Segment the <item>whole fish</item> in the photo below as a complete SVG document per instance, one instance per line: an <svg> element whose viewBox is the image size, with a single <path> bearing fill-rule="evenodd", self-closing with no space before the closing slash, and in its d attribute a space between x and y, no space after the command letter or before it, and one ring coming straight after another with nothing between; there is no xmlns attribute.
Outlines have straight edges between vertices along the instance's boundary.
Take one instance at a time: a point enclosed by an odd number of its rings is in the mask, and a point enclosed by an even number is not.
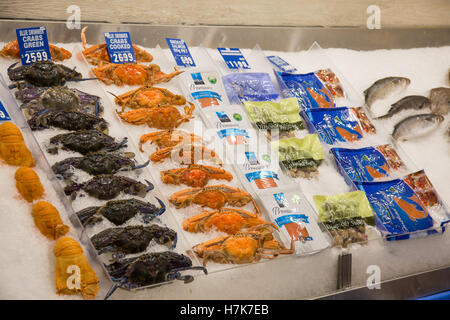
<svg viewBox="0 0 450 320"><path fill-rule="evenodd" d="M386 77L375 82L367 89L364 91L366 104L370 107L376 100L386 98L397 91L405 89L411 82L409 78L401 77Z"/></svg>
<svg viewBox="0 0 450 320"><path fill-rule="evenodd" d="M399 112L403 110L410 109L414 109L418 110L431 107L431 103L429 99L427 97L416 95L410 95L412 96L407 96L401 99L395 103L391 105L391 107L388 112L384 115L376 118L374 119L382 119L390 117Z"/></svg>
<svg viewBox="0 0 450 320"><path fill-rule="evenodd" d="M414 138L428 134L434 130L437 129L444 119L444 116L440 115L429 113L431 114L422 114L410 116L404 119L395 125L392 135L395 140L406 140L410 138Z"/></svg>
<svg viewBox="0 0 450 320"><path fill-rule="evenodd" d="M450 88L442 87L438 87L440 88L435 88L430 91L431 108L432 112L438 114L445 115L449 112L450 108Z"/></svg>

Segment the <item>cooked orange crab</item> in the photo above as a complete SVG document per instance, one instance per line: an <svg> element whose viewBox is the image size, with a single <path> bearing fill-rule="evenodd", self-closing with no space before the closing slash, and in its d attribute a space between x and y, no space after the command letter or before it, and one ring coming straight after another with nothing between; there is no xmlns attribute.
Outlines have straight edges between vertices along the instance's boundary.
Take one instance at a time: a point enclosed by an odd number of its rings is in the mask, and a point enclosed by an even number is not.
<svg viewBox="0 0 450 320"><path fill-rule="evenodd" d="M238 264L257 262L262 258L269 259L275 258L280 254L290 254L294 253L294 243L291 241L291 248L287 249L281 244L273 238L272 230L270 230L270 225L262 225L244 230L233 235L216 238L197 245L193 247L193 251L199 258L203 258L203 265L205 266L209 260L219 263Z"/></svg>
<svg viewBox="0 0 450 320"><path fill-rule="evenodd" d="M186 104L186 99L181 95L176 95L166 89L148 86L143 86L137 89L133 90L116 97L115 102L122 107L122 113L126 107L133 109L142 108L147 108L163 106L170 105L182 105Z"/></svg>
<svg viewBox="0 0 450 320"><path fill-rule="evenodd" d="M71 52L63 48L55 46L56 45L49 44L49 45L51 60L56 61L63 61L63 60L71 58L72 55ZM17 40L13 41L12 41L5 45L5 46L0 52L0 56L4 57L8 58L7 57L19 59L20 57L20 53L18 44Z"/></svg>
<svg viewBox="0 0 450 320"><path fill-rule="evenodd" d="M128 123L135 125L147 124L150 128L165 129L172 129L177 127L183 123L188 121L193 118L192 114L194 109L194 105L190 103L190 107L185 105L184 111L186 115L182 115L176 107L168 105L168 106L146 108L142 108L125 112L124 113L118 112L121 119Z"/></svg>
<svg viewBox="0 0 450 320"><path fill-rule="evenodd" d="M155 64L145 65L132 63L118 64L109 63L92 69L96 77L107 85L114 84L118 86L129 85L143 85L152 86L152 85L170 81L174 77L182 73L184 71L180 71L174 66L175 72L168 74L163 73L159 66Z"/></svg>
<svg viewBox="0 0 450 320"><path fill-rule="evenodd" d="M221 168L217 168L212 166L192 164L187 167L161 171L161 178L164 183L168 184L172 184L176 185L183 184L187 185L191 187L204 187L208 183L209 179L223 179L229 181L231 181L233 178L232 174L225 170Z"/></svg>
<svg viewBox="0 0 450 320"><path fill-rule="evenodd" d="M248 228L260 225L270 225L271 223L263 219L259 216L243 209L231 208L222 208L222 209L211 211L206 211L187 219L183 221L182 225L184 230L195 233L200 232L208 232L213 226L217 228L217 230L230 234L234 234L244 228ZM278 229L275 225L271 225L276 229Z"/></svg>
<svg viewBox="0 0 450 320"><path fill-rule="evenodd" d="M219 165L222 165L222 161L219 157L215 151L207 148L202 145L182 145L180 146L163 148L151 154L150 159L153 162L157 162L161 161L170 157L181 164L185 164L187 165L194 164L201 160L208 160L213 162Z"/></svg>
<svg viewBox="0 0 450 320"><path fill-rule="evenodd" d="M259 209L256 203L249 193L243 190L225 185L215 185L213 186L208 186L201 188L196 188L186 189L172 194L169 200L177 209L186 207L193 203L215 209L220 209L226 204L241 207L252 201L255 208L255 212L260 215Z"/></svg>
<svg viewBox="0 0 450 320"><path fill-rule="evenodd" d="M201 142L202 138L198 136L183 130L163 130L141 135L139 143L139 150L143 153L142 145L148 141L151 143L156 143L159 148L173 147L179 144L190 144L196 142Z"/></svg>
<svg viewBox="0 0 450 320"><path fill-rule="evenodd" d="M110 63L110 60L108 52L106 43L94 45L90 47L87 47L85 32L88 27L84 27L81 32L81 39L84 50L82 52L88 62L95 65L101 65ZM135 56L137 62L150 62L153 60L153 56L149 53L133 44L133 48Z"/></svg>

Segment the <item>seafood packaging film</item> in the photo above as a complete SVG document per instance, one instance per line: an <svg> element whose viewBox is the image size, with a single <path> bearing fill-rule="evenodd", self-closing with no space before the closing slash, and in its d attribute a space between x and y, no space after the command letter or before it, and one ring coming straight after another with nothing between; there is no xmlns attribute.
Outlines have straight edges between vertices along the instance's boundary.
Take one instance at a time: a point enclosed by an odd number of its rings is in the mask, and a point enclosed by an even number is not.
<svg viewBox="0 0 450 320"><path fill-rule="evenodd" d="M290 246L290 242L294 241L296 255L309 254L328 248L329 244L317 223L317 217L304 196L300 192L287 189L284 191L276 191L273 193L265 193L260 196L264 207L268 210L270 218L277 226L280 230L283 242L287 248Z"/></svg>
<svg viewBox="0 0 450 320"><path fill-rule="evenodd" d="M272 82L269 73L231 73L222 77L222 80L229 99L230 103L235 104L240 104L246 101L264 101L277 100L279 97L279 93Z"/></svg>

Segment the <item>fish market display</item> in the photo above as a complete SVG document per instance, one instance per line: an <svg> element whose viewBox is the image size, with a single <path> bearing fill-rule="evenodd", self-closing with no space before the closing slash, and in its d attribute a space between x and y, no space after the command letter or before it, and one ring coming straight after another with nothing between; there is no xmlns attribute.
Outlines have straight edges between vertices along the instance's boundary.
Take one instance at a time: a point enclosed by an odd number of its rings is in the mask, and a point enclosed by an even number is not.
<svg viewBox="0 0 450 320"><path fill-rule="evenodd" d="M388 111L387 114L374 119L382 119L390 117L399 112L409 109L421 110L431 107L431 101L427 97L415 95L407 96L394 103Z"/></svg>
<svg viewBox="0 0 450 320"><path fill-rule="evenodd" d="M291 254L294 252L293 241L290 249L285 248L278 241L274 239L272 234L271 225L261 225L244 230L229 236L216 238L194 246L193 250L197 256L203 259L203 264L205 267L209 260L219 263L225 263L236 264L258 262L261 258L270 259L276 258L280 254Z"/></svg>
<svg viewBox="0 0 450 320"><path fill-rule="evenodd" d="M328 196L316 195L312 198L319 212L319 221L323 223L333 238L333 242L334 246L339 246L346 247L350 244L364 242L367 240L366 229L366 223L374 225L372 210L364 192L360 191L355 191L350 193Z"/></svg>
<svg viewBox="0 0 450 320"><path fill-rule="evenodd" d="M395 125L392 135L395 140L406 140L423 136L425 136L439 127L442 122L443 122L444 118L442 115L432 114L420 114L407 117Z"/></svg>
<svg viewBox="0 0 450 320"><path fill-rule="evenodd" d="M126 147L127 137L120 143L116 142L114 138L96 130L80 130L74 132L53 136L50 140L50 144L47 151L52 154L57 154L59 149L62 148L81 153L82 155L86 155L89 153L96 152L104 150L109 152L118 150L118 149Z"/></svg>
<svg viewBox="0 0 450 320"><path fill-rule="evenodd" d="M132 198L131 199L121 200L112 200L107 202L101 207L96 206L83 209L76 213L83 226L91 225L100 222L105 218L109 221L118 226L123 224L138 214L142 215L143 222L147 223L165 212L166 208L164 204L161 200L157 199L162 207L158 208L153 204Z"/></svg>
<svg viewBox="0 0 450 320"><path fill-rule="evenodd" d="M435 88L430 91L431 109L432 112L436 114L444 115L448 114L448 113L450 109L450 88L442 87L438 87L440 88Z"/></svg>
<svg viewBox="0 0 450 320"><path fill-rule="evenodd" d="M119 96L116 96L115 103L122 107L121 113L127 108L135 109L142 108L149 108L173 105L186 105L186 99L181 95L176 95L166 89L148 86L143 86L137 89L132 90Z"/></svg>
<svg viewBox="0 0 450 320"><path fill-rule="evenodd" d="M16 187L18 191L25 200L29 202L40 199L43 195L45 191L43 187L39 177L33 169L29 167L21 167L15 172Z"/></svg>
<svg viewBox="0 0 450 320"><path fill-rule="evenodd" d="M243 229L261 225L270 225L270 222L263 219L258 215L247 211L243 209L231 208L220 208L222 209L211 211L206 211L187 219L183 221L182 225L184 230L191 232L207 232L213 228L231 235L234 234ZM274 228L278 228L275 225Z"/></svg>
<svg viewBox="0 0 450 320"><path fill-rule="evenodd" d="M93 72L98 79L107 85L114 84L118 86L129 85L143 85L150 86L170 81L174 77L183 72L178 70L175 66L175 72L168 74L163 73L159 66L155 64L146 65L130 63L126 64L117 64L109 63L92 69Z"/></svg>
<svg viewBox="0 0 450 320"><path fill-rule="evenodd" d="M81 32L81 39L82 45L84 49L82 52L86 59L90 64L97 65L109 64L110 62L107 46L106 44L97 44L90 47L87 46L86 38L85 33L88 27L84 27ZM137 62L150 62L154 59L152 55L146 51L133 44L133 48L135 56Z"/></svg>
<svg viewBox="0 0 450 320"><path fill-rule="evenodd" d="M69 227L62 222L60 215L57 209L50 203L46 201L39 201L33 205L32 214L35 224L42 234L48 238L56 241L59 237L63 236L69 232Z"/></svg>
<svg viewBox="0 0 450 320"><path fill-rule="evenodd" d="M194 165L188 165L187 167L161 171L161 179L164 183L177 185L182 184L192 187L203 187L207 184L210 179L223 179L229 181L233 180L233 176L227 171L223 169L210 166L202 165Z"/></svg>
<svg viewBox="0 0 450 320"><path fill-rule="evenodd" d="M20 130L16 125L11 122L6 122L0 125L0 158L10 165L21 166L34 167L35 163L34 159L30 151L27 147L24 140L23 136Z"/></svg>
<svg viewBox="0 0 450 320"><path fill-rule="evenodd" d="M282 167L286 168L292 177L301 177L310 179L318 175L318 169L324 158L324 152L317 134L311 134L313 135L308 135L304 138L287 138L272 142L272 147L278 151L279 160Z"/></svg>
<svg viewBox="0 0 450 320"><path fill-rule="evenodd" d="M131 153L119 154L121 153L99 152L96 153L92 153L81 157L71 157L55 163L52 167L52 169L57 175L61 175L65 177L69 177L73 175L72 168L80 169L92 175L109 174L113 174L122 171L136 170L144 167L149 164L148 162L138 166L132 158L135 156Z"/></svg>
<svg viewBox="0 0 450 320"><path fill-rule="evenodd" d="M119 115L122 120L133 125L138 125L147 124L149 128L166 129L174 129L193 118L192 114L194 110L194 105L190 103L190 106L185 106L184 111L185 115L182 115L176 107L169 105L159 107L141 108L125 112L120 112Z"/></svg>
<svg viewBox="0 0 450 320"><path fill-rule="evenodd" d="M130 254L143 252L152 240L159 244L175 247L177 237L176 232L166 227L161 227L153 223L152 225L144 226L139 225L135 226L128 226L124 228L119 227L106 229L91 238L92 243L97 251L100 253L104 253L109 251Z"/></svg>
<svg viewBox="0 0 450 320"><path fill-rule="evenodd" d="M18 42L17 40L10 42L6 44L0 52L0 56L7 58L11 58L20 59L20 54ZM63 48L55 46L56 45L49 44L49 48L50 52L51 60L56 61L62 61L66 59L70 59L72 56L71 52Z"/></svg>
<svg viewBox="0 0 450 320"><path fill-rule="evenodd" d="M369 147L357 149L337 148L332 148L330 151L333 155L338 166L342 173L350 179L349 181L372 181L390 176L395 170L399 170L404 164L393 147L389 145L383 145L376 147Z"/></svg>
<svg viewBox="0 0 450 320"><path fill-rule="evenodd" d="M394 94L407 88L412 80L404 77L385 77L387 78L380 79L373 83L369 88L364 91L365 99L366 104L371 107L373 103L377 100L386 98Z"/></svg>
<svg viewBox="0 0 450 320"><path fill-rule="evenodd" d="M88 193L91 196L103 200L110 200L118 196L122 191L127 194L134 195L144 198L147 192L153 189L154 187L150 182L146 181L148 185L144 185L143 183L127 177L106 174L102 175L98 175L84 183L74 183L64 188L65 195L72 195L73 199L76 195L76 192L81 189Z"/></svg>
<svg viewBox="0 0 450 320"><path fill-rule="evenodd" d="M201 188L193 188L180 191L172 194L169 200L177 208L182 208L188 206L193 203L201 206L205 206L214 209L220 209L226 204L240 207L250 202L252 202L255 208L256 213L260 214L259 209L254 200L248 192L237 188L233 188L225 185L216 185L212 186L208 186Z"/></svg>
<svg viewBox="0 0 450 320"><path fill-rule="evenodd" d="M56 242L53 250L55 257L55 278L56 292L59 294L70 295L77 294L81 294L84 299L93 299L97 295L99 287L99 281L97 275L90 265L81 247L77 241L69 237L62 237ZM73 275L73 271L80 275L80 282L78 286L74 286L68 287L68 284L73 282L68 278Z"/></svg>

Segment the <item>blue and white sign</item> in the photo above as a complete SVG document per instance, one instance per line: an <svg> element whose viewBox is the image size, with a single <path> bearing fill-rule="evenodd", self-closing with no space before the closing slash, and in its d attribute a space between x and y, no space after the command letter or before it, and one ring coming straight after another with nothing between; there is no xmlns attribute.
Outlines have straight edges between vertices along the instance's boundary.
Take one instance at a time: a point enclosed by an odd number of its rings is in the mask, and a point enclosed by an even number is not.
<svg viewBox="0 0 450 320"><path fill-rule="evenodd" d="M226 63L229 69L250 69L250 67L248 63L239 48L217 48L222 57Z"/></svg>
<svg viewBox="0 0 450 320"><path fill-rule="evenodd" d="M294 72L298 70L280 57L278 56L267 56L266 58L274 65L282 71L285 72Z"/></svg>
<svg viewBox="0 0 450 320"><path fill-rule="evenodd" d="M50 51L48 41L46 28L42 26L41 27L25 28L20 29L16 29L16 35L17 37L22 65L27 65L31 64L35 62L44 61L50 61L51 59Z"/></svg>
<svg viewBox="0 0 450 320"><path fill-rule="evenodd" d="M136 59L129 32L105 32L104 35L107 46L109 56L111 62L116 64L131 63L136 63Z"/></svg>
<svg viewBox="0 0 450 320"><path fill-rule="evenodd" d="M174 58L178 66L189 67L195 67L196 65L184 40L180 39L166 38L166 40L168 44Z"/></svg>
<svg viewBox="0 0 450 320"><path fill-rule="evenodd" d="M9 115L6 110L1 101L0 102L0 121L7 121L11 120L11 119Z"/></svg>

